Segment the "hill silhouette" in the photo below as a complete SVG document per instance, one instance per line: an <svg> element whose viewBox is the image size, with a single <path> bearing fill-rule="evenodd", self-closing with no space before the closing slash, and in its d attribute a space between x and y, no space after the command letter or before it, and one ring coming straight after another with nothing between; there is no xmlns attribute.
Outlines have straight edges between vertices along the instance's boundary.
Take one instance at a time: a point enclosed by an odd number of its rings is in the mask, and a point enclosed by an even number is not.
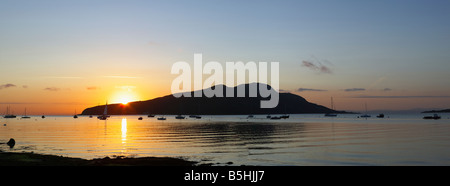
<svg viewBox="0 0 450 186"><path fill-rule="evenodd" d="M108 114L113 115L134 115L141 114L174 115L180 114L185 115L237 115L260 114L289 114L312 113L348 113L343 111L336 111L323 106L312 103L309 102L302 97L291 93L279 93L279 104L274 108L260 108L260 104L261 100L269 100L270 98L261 97L258 90L257 97L249 97L249 88L251 84L245 84L234 87L228 87L224 85L216 85L207 89L214 89L218 86L222 86L223 90L225 96L226 90L233 89L236 96L237 94L238 87L244 86L246 94L245 97L216 97L209 98L205 96L201 97L183 97L177 98L172 95L169 95L145 101L131 102L126 105L118 104L112 104L108 105ZM105 105L101 105L85 109L82 113L82 115L102 115ZM260 83L255 83L258 88ZM194 96L194 91L189 93Z"/></svg>
<svg viewBox="0 0 450 186"><path fill-rule="evenodd" d="M444 110L437 110L425 111L421 113L450 113L450 109L446 109Z"/></svg>

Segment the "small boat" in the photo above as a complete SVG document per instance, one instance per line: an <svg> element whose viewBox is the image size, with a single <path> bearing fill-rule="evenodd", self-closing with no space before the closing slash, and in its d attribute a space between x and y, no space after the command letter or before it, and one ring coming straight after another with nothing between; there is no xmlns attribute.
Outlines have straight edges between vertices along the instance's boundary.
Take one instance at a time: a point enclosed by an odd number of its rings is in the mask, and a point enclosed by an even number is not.
<svg viewBox="0 0 450 186"><path fill-rule="evenodd" d="M372 115L368 115L367 112L367 104L366 102L365 107L366 113L365 111L366 114L359 116L362 118L370 118L371 116Z"/></svg>
<svg viewBox="0 0 450 186"><path fill-rule="evenodd" d="M441 116L437 115L439 114L435 114L432 116L426 116L422 118L425 119L432 119L436 120L441 119Z"/></svg>
<svg viewBox="0 0 450 186"><path fill-rule="evenodd" d="M20 117L23 119L31 119L29 118L31 117L27 116L26 111L26 107L25 109L24 116Z"/></svg>
<svg viewBox="0 0 450 186"><path fill-rule="evenodd" d="M189 118L199 119L203 118L201 116L197 115L189 115Z"/></svg>
<svg viewBox="0 0 450 186"><path fill-rule="evenodd" d="M327 113L323 116L328 117L337 117L337 114L329 113Z"/></svg>
<svg viewBox="0 0 450 186"><path fill-rule="evenodd" d="M174 118L177 119L185 119L185 117L181 115L178 115Z"/></svg>
<svg viewBox="0 0 450 186"><path fill-rule="evenodd" d="M323 116L328 117L337 117L337 114L333 113L327 113ZM331 108L334 112L334 106L333 97L331 97Z"/></svg>
<svg viewBox="0 0 450 186"><path fill-rule="evenodd" d="M248 118L254 118L254 115L248 115L247 119Z"/></svg>
<svg viewBox="0 0 450 186"><path fill-rule="evenodd" d="M73 117L75 119L79 118L78 117L78 114L77 116L76 111L75 109L75 113Z"/></svg>
<svg viewBox="0 0 450 186"><path fill-rule="evenodd" d="M100 119L98 120L108 120L106 119L110 117L111 116L107 115L107 103L106 101L105 106L104 113L96 118Z"/></svg>
<svg viewBox="0 0 450 186"><path fill-rule="evenodd" d="M148 117L151 118L155 117L155 115L151 114L149 114Z"/></svg>
<svg viewBox="0 0 450 186"><path fill-rule="evenodd" d="M164 117L158 117L157 120L166 120L166 118Z"/></svg>
<svg viewBox="0 0 450 186"><path fill-rule="evenodd" d="M285 114L280 116L281 119L288 119L290 116L286 113L288 113L286 107L286 103L284 106L284 112Z"/></svg>
<svg viewBox="0 0 450 186"><path fill-rule="evenodd" d="M379 115L375 117L379 118L384 118L386 116L383 114L379 114Z"/></svg>
<svg viewBox="0 0 450 186"><path fill-rule="evenodd" d="M360 116L362 118L367 118L371 117L371 115L365 114Z"/></svg>
<svg viewBox="0 0 450 186"><path fill-rule="evenodd" d="M42 115L41 117L42 119L46 118L45 115Z"/></svg>
<svg viewBox="0 0 450 186"><path fill-rule="evenodd" d="M7 106L6 115L5 114L4 118L15 118L18 117L14 115L9 113L10 112L10 108L11 107Z"/></svg>
<svg viewBox="0 0 450 186"><path fill-rule="evenodd" d="M280 117L275 116L270 118L272 120L280 120L282 118Z"/></svg>
<svg viewBox="0 0 450 186"><path fill-rule="evenodd" d="M143 118L141 117L139 117L138 120L143 120Z"/></svg>
<svg viewBox="0 0 450 186"><path fill-rule="evenodd" d="M110 117L105 115L101 115L97 117L99 120L107 120L108 117Z"/></svg>

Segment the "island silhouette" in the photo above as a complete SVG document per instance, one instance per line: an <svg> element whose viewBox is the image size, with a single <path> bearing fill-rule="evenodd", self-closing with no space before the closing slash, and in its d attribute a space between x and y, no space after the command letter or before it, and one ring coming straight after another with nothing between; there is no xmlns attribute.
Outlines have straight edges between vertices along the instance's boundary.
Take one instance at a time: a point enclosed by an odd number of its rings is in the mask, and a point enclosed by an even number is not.
<svg viewBox="0 0 450 186"><path fill-rule="evenodd" d="M279 102L277 106L273 108L260 108L260 104L261 100L269 100L270 98L261 97L259 93L259 86L264 84L256 83L258 92L256 97L249 97L249 91L250 84L244 84L233 87L228 87L224 85L218 85L207 88L215 90L215 87L222 86L224 97L213 97L209 98L205 96L201 97L193 97L194 91L190 92L192 97L181 97L177 98L172 95L165 96L149 100L132 102L125 105L121 104L108 104L108 115L139 115L143 114L172 115L176 115L180 114L185 115L238 115L261 114L282 114L325 113L350 113L343 111L338 111L316 104L309 102L301 96L290 93L279 93ZM105 105L92 107L86 108L81 115L101 115L105 109ZM233 89L236 96L239 86L245 86L245 97L225 97L227 89ZM270 91L275 91L268 85Z"/></svg>
<svg viewBox="0 0 450 186"><path fill-rule="evenodd" d="M450 113L450 109L445 109L443 110L437 110L425 111L421 113Z"/></svg>

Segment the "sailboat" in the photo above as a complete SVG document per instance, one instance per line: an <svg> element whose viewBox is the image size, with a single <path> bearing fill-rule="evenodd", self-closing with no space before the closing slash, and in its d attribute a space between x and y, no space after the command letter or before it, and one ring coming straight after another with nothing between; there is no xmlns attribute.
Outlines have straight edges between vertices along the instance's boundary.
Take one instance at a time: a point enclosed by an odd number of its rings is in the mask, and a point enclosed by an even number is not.
<svg viewBox="0 0 450 186"><path fill-rule="evenodd" d="M286 105L284 105L285 114L279 117L282 119L287 119L291 116L287 114L286 113Z"/></svg>
<svg viewBox="0 0 450 186"><path fill-rule="evenodd" d="M333 113L327 113L323 116L328 117L337 117L337 114ZM333 96L332 98L331 96L331 109L334 110Z"/></svg>
<svg viewBox="0 0 450 186"><path fill-rule="evenodd" d="M104 111L103 115L98 116L97 118L100 120L105 120L111 116L108 116L107 113L107 102L106 102Z"/></svg>
<svg viewBox="0 0 450 186"><path fill-rule="evenodd" d="M178 115L174 118L177 119L185 119L185 117L181 115Z"/></svg>
<svg viewBox="0 0 450 186"><path fill-rule="evenodd" d="M29 115L28 117L26 113L26 107L25 110L24 116L20 117L23 119L30 119Z"/></svg>
<svg viewBox="0 0 450 186"><path fill-rule="evenodd" d="M370 115L368 115L367 112L367 102L365 105L365 110L366 110L365 114L360 116L362 118L368 118L372 116Z"/></svg>
<svg viewBox="0 0 450 186"><path fill-rule="evenodd" d="M78 114L77 116L76 111L75 109L75 113L73 117L75 119L79 118L78 117Z"/></svg>
<svg viewBox="0 0 450 186"><path fill-rule="evenodd" d="M8 113L10 112L10 108L11 107L7 106L6 116L5 114L4 118L16 118L16 116L12 114Z"/></svg>
<svg viewBox="0 0 450 186"><path fill-rule="evenodd" d="M425 119L432 119L436 120L441 119L441 116L437 115L439 114L435 114L432 116L426 116L422 118Z"/></svg>

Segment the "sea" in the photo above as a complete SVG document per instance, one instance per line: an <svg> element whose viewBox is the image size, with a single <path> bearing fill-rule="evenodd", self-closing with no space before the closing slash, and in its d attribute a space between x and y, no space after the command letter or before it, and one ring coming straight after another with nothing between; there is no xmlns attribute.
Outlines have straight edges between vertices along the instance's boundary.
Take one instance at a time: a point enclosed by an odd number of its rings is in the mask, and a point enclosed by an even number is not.
<svg viewBox="0 0 450 186"><path fill-rule="evenodd" d="M0 143L5 143L11 138L15 138L16 144L12 149L5 144L0 144L0 152L30 152L88 159L111 157L176 157L217 166L233 165L282 166L336 165L341 166L380 166L403 165L413 166L434 165L450 165L450 114L441 114L442 120L423 120L423 116L431 114L386 114L385 118L376 118L374 114L369 118L360 118L354 114L342 114L332 118L319 114L291 114L289 119L271 120L266 118L267 115L255 115L251 119L247 115L211 116L204 116L200 119L188 118L180 120L171 115L166 115L167 120L162 121L143 115L124 116L114 115L105 121L80 115L76 120L71 116L33 116L29 119L8 119L0 118Z"/></svg>

